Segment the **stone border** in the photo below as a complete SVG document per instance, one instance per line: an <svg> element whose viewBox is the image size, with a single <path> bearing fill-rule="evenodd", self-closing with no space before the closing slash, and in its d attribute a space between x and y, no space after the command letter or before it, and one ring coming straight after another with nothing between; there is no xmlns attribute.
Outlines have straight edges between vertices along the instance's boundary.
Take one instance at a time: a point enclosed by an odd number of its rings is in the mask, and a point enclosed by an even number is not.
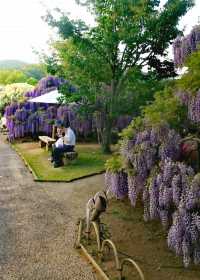
<svg viewBox="0 0 200 280"><path fill-rule="evenodd" d="M36 174L32 168L28 163L20 151L11 143L10 144L11 148L20 156L23 161L25 165L28 169L31 174L33 175L34 180L35 182L38 178Z"/></svg>
<svg viewBox="0 0 200 280"><path fill-rule="evenodd" d="M101 171L92 173L90 174L85 175L75 178L67 180L55 180L39 179L37 175L33 169L29 164L22 154L14 145L15 144L9 143L12 149L14 149L17 154L21 157L25 165L28 169L31 174L33 175L34 181L38 182L53 183L67 183L75 181L82 179L91 177L97 175L99 175L105 173L105 169Z"/></svg>

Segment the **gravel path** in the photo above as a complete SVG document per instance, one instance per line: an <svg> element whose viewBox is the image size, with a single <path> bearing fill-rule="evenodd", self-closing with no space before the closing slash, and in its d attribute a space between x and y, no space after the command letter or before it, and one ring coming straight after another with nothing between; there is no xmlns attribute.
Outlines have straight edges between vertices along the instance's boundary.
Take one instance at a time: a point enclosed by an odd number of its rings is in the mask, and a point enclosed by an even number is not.
<svg viewBox="0 0 200 280"><path fill-rule="evenodd" d="M64 280L62 279L84 280L97 279L91 268L83 258L81 258L73 248L74 231L77 218L84 215L85 202L97 191L101 189L103 185L103 176L101 175L78 181L71 183L38 183L34 182L31 175L26 169L22 161L14 151L0 139L0 279L3 280L31 280L44 280L53 279Z"/></svg>

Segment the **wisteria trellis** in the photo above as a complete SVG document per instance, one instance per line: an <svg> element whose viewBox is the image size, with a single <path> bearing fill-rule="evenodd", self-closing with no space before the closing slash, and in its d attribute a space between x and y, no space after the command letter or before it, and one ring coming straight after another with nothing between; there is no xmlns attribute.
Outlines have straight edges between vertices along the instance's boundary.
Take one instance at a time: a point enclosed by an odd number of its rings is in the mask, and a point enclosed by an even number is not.
<svg viewBox="0 0 200 280"><path fill-rule="evenodd" d="M75 131L78 136L86 137L93 132L96 128L96 124L95 119L91 116L87 116L83 118L76 114L76 110L78 105L73 106L61 105L51 105L39 103L26 102L20 103L13 103L9 105L5 108L5 114L7 122L7 126L9 131L9 139L12 140L16 138L21 138L27 135L36 136L40 133L44 133L46 135L52 135L52 126L55 120L61 120L67 117L70 121L72 127ZM72 92L75 90L73 86L71 86L69 82L63 79L52 76L47 77L42 79L36 88L24 94L27 99L36 97L56 89L60 86L64 84L68 84L68 90ZM124 117L120 117L117 121L116 126L119 130L125 127L131 122L131 118L126 116Z"/></svg>
<svg viewBox="0 0 200 280"><path fill-rule="evenodd" d="M57 110L56 106L50 106L46 104L40 104L28 102L27 101L22 103L13 103L9 105L5 108L5 114L7 122L7 126L9 131L9 138L11 139L23 137L27 135L37 134L39 132L43 132L50 136L52 129L52 120L57 117ZM62 79L51 76L48 77L41 80L36 88L24 94L27 99L39 96L56 88L60 85L66 81Z"/></svg>

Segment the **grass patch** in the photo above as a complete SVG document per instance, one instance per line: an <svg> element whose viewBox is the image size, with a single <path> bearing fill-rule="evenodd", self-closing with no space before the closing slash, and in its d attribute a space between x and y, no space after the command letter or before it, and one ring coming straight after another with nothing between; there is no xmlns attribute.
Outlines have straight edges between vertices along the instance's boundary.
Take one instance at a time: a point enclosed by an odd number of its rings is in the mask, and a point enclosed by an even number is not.
<svg viewBox="0 0 200 280"><path fill-rule="evenodd" d="M78 158L73 162L68 165L57 168L54 168L52 164L48 159L50 157L50 153L45 150L38 147L38 143L29 143L16 143L12 146L19 152L34 172L38 180L51 181L71 181L80 178L98 173L103 172L105 168L104 165L109 156L102 154L101 150L99 145L93 144L80 144L76 146L76 150L78 153Z"/></svg>

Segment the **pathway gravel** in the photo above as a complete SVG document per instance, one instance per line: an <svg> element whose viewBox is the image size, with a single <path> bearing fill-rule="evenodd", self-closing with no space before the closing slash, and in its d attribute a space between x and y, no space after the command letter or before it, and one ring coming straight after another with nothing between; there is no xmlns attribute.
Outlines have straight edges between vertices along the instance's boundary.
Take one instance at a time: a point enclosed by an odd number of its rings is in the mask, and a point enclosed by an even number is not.
<svg viewBox="0 0 200 280"><path fill-rule="evenodd" d="M0 280L62 280L67 279L72 280L84 280L97 279L97 277L84 259L80 257L73 247L75 225L78 217L84 216L85 202L96 192L102 188L103 184L103 175L96 176L70 183L38 183L34 182L30 173L28 172L19 156L0 138Z"/></svg>

